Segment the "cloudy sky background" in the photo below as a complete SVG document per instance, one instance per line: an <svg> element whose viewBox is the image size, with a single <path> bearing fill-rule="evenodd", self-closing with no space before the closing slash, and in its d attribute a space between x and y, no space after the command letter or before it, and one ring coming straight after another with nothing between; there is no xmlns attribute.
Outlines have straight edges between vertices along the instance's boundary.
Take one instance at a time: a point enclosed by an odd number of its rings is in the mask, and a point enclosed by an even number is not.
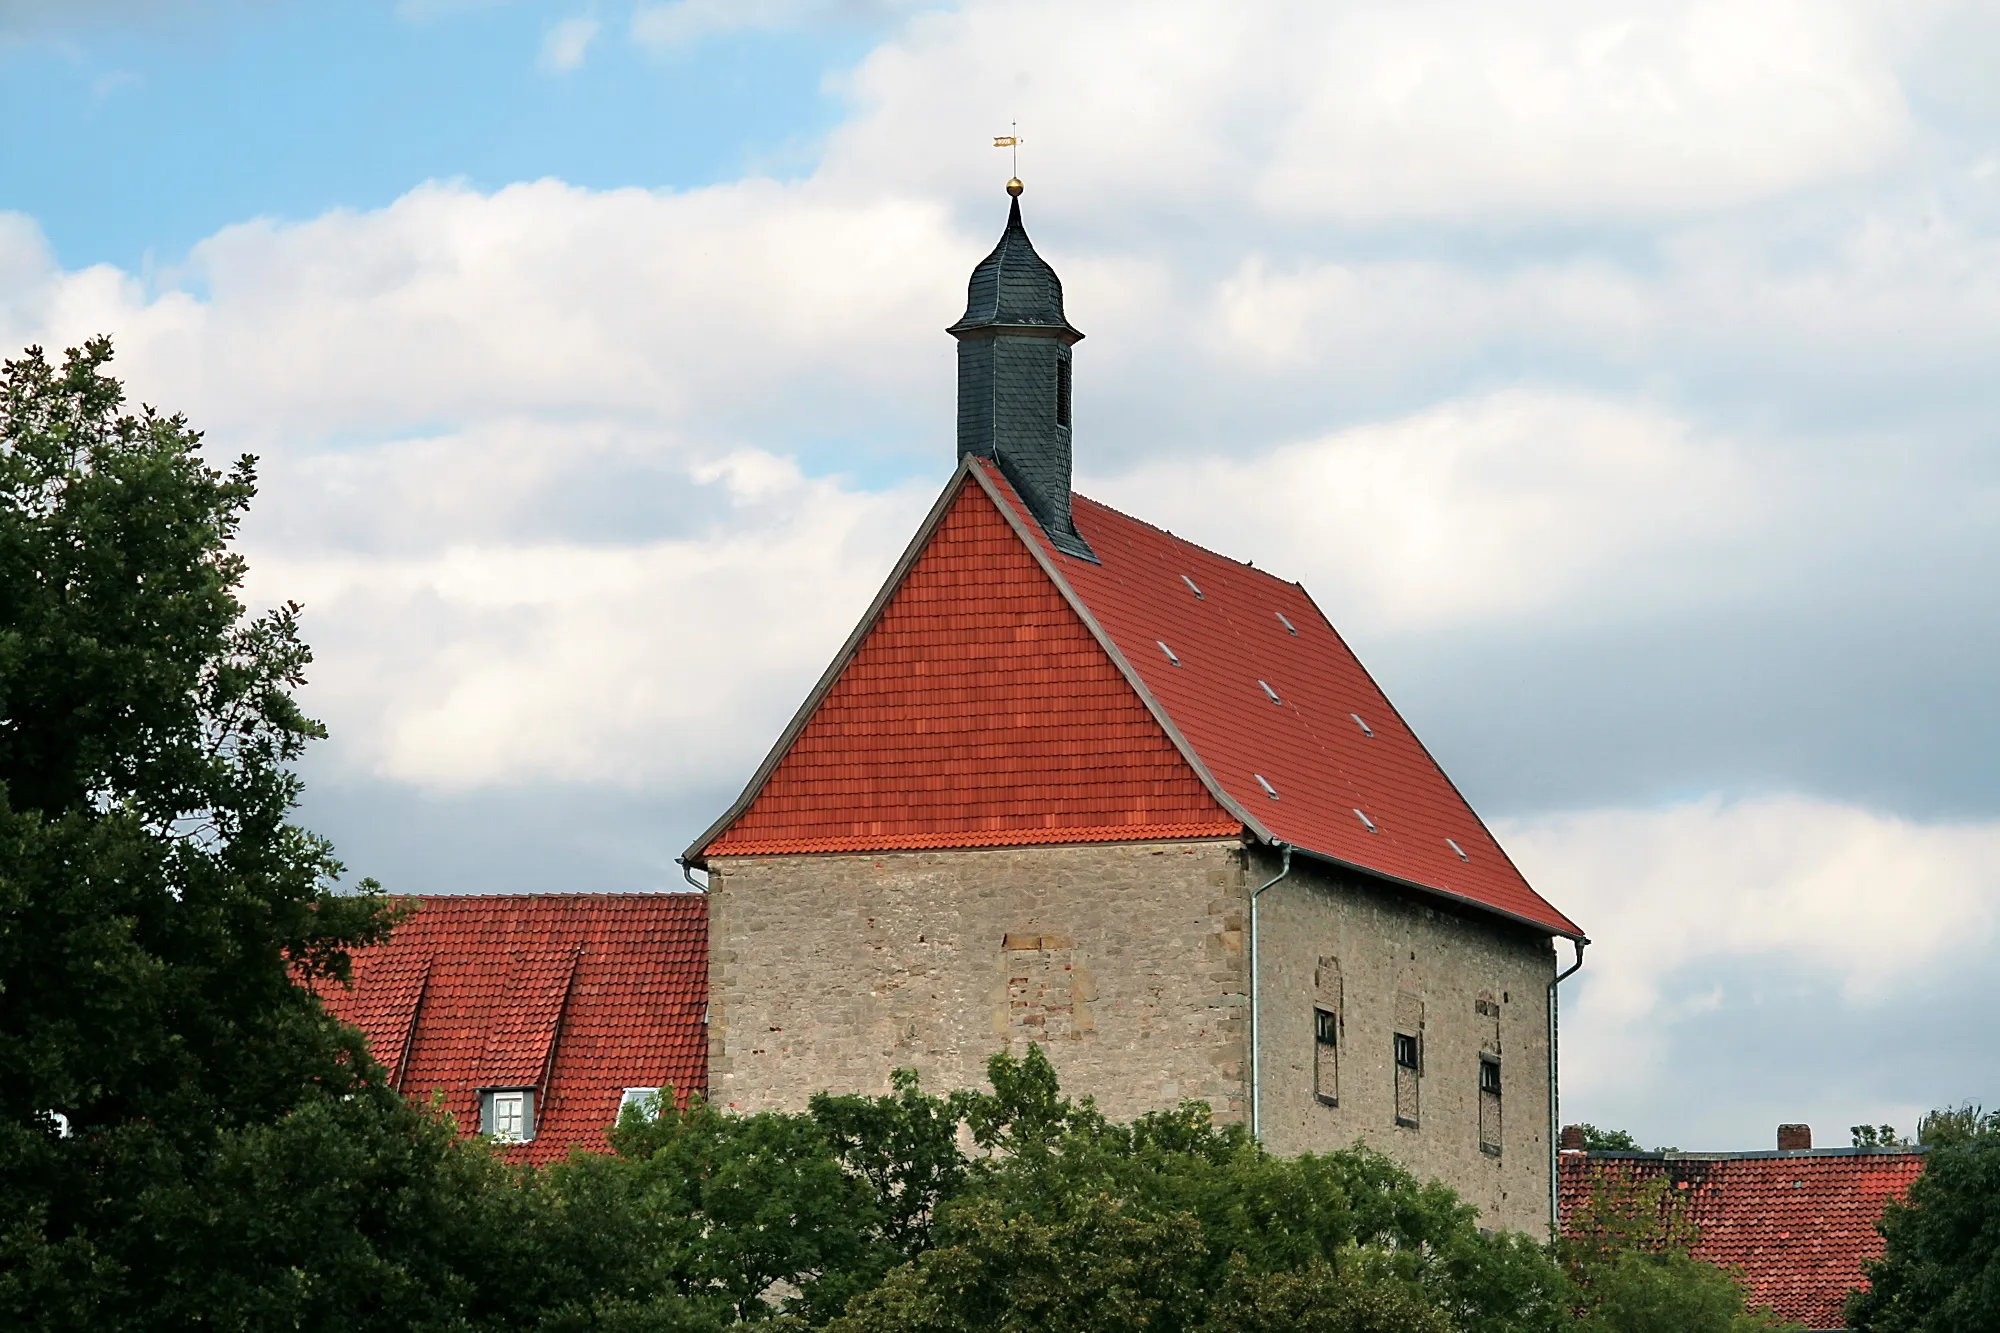
<svg viewBox="0 0 2000 1333"><path fill-rule="evenodd" d="M673 856L730 799L863 607L951 466L952 342L965 276L999 231L1007 162L987 141L1019 120L1029 228L1064 276L1081 345L1076 406L1080 489L1307 585L1540 887L1596 940L1564 1003L1564 1113L1688 1148L1767 1148L1778 1120L1811 1120L1823 1142L1951 1100L2000 1101L1991 1021L2000 837L2000 4L1557 0L913 5L887 0L365 4L0 0L0 343L64 345L109 330L135 396L188 412L221 455L261 454L265 489L246 534L255 603L301 599L319 658L308 701L335 733L311 763L307 816L364 872L401 891L651 889L680 883Z"/></svg>

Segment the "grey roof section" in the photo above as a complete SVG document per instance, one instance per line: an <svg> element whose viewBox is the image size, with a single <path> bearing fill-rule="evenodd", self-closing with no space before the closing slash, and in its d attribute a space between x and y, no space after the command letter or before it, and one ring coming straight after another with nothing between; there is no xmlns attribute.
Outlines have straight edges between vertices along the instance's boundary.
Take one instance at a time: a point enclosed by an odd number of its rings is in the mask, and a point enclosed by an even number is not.
<svg viewBox="0 0 2000 1333"><path fill-rule="evenodd" d="M1044 329L1072 343L1085 336L1069 324L1064 313L1062 285L1053 268L1036 253L1022 222L1019 199L1011 200L1008 223L997 246L974 270L969 282L967 308L962 318L947 331L957 335L988 328Z"/></svg>

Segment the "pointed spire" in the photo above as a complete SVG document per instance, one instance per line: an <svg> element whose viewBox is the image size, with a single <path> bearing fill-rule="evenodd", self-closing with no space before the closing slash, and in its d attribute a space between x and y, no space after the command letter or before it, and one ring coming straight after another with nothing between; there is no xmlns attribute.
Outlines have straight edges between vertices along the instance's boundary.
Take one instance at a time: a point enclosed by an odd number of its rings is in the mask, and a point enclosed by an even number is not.
<svg viewBox="0 0 2000 1333"><path fill-rule="evenodd" d="M1085 336L1066 321L1061 280L1031 244L1020 215L1020 181L1010 180L1006 189L1011 198L1007 223L997 247L972 271L965 314L946 331L959 340L958 454L979 456L997 464L1058 550L1086 559L1096 559L1073 524L1071 513L1071 348Z"/></svg>
<svg viewBox="0 0 2000 1333"><path fill-rule="evenodd" d="M1006 227L997 246L974 270L968 286L968 303L963 317L947 331L958 337L972 330L1008 326L1060 331L1068 344L1081 340L1085 335L1068 324L1064 312L1062 284L1051 266L1037 254L1023 224L1016 182L1009 181L1011 199Z"/></svg>

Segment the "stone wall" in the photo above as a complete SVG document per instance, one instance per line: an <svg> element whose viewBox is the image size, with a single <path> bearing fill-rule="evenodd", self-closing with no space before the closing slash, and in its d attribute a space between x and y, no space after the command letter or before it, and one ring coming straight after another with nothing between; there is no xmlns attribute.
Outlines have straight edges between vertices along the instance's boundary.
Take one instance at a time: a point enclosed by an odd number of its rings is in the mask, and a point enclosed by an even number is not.
<svg viewBox="0 0 2000 1333"><path fill-rule="evenodd" d="M1114 1120L1201 1098L1225 1121L1248 1117L1248 890L1277 872L1277 857L1233 842L714 859L710 879L710 1098L738 1110L799 1109L814 1091L885 1093L891 1069L914 1067L932 1091L983 1085L987 1057L1041 1041L1071 1095L1092 1095ZM1361 1141L1458 1190L1491 1225L1543 1233L1549 1205L1547 990L1555 954L1544 936L1298 857L1290 877L1262 897L1262 1137L1276 1151L1328 1150ZM1416 1068L1397 1072L1397 1032L1415 1040ZM1498 1094L1481 1090L1481 1061L1497 1065Z"/></svg>
<svg viewBox="0 0 2000 1333"><path fill-rule="evenodd" d="M736 1109L800 1108L815 1090L885 1093L892 1068L913 1067L933 1091L984 1085L985 1062L997 1049L1025 1053L1029 1040L1042 1041L1068 1092L1094 1095L1106 1113L1120 1120L1191 1097L1208 1101L1224 1118L1242 1117L1247 992L1243 951L1242 849L1234 842L1192 843L714 859L710 879L710 1097Z"/></svg>
<svg viewBox="0 0 2000 1333"><path fill-rule="evenodd" d="M1261 1136L1275 1152L1322 1150L1360 1141L1390 1154L1422 1177L1441 1179L1482 1211L1482 1224L1545 1234L1549 1209L1547 986L1554 973L1554 951L1544 935L1295 856L1291 875L1263 895L1260 905ZM1397 1069L1397 1033L1417 1038L1417 1069ZM1250 871L1259 884L1278 871L1278 857L1260 850ZM1498 1090L1482 1092L1482 1062L1497 1065ZM1333 1014L1333 1044L1321 1042L1321 1009Z"/></svg>

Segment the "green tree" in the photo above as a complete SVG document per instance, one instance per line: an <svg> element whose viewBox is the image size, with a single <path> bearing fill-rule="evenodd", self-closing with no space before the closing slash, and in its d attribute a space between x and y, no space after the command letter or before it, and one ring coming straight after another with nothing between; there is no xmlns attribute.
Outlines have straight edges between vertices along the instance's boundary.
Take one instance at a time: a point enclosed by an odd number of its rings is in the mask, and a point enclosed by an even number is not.
<svg viewBox="0 0 2000 1333"><path fill-rule="evenodd" d="M1642 1150L1638 1142L1627 1131L1601 1129L1594 1125L1586 1123L1577 1127L1583 1132L1585 1150L1593 1152L1638 1152Z"/></svg>
<svg viewBox="0 0 2000 1333"><path fill-rule="evenodd" d="M1920 1136L1928 1148L1922 1171L1903 1202L1890 1202L1877 1226L1885 1240L1884 1256L1865 1265L1868 1287L1849 1296L1846 1313L1849 1326L1864 1333L1972 1333L2000 1327L2000 1116L1966 1106L1935 1111L1920 1124Z"/></svg>
<svg viewBox="0 0 2000 1333"><path fill-rule="evenodd" d="M1337 1333L1383 1326L1525 1331L1558 1327L1566 1297L1561 1275L1541 1248L1524 1237L1480 1235L1474 1212L1441 1186L1420 1184L1390 1160L1367 1150L1279 1159L1264 1151L1238 1126L1216 1126L1205 1106L1193 1102L1122 1125L1107 1121L1091 1103L1065 1099L1044 1053L1032 1045L1023 1059L999 1054L988 1065L993 1092L965 1094L959 1101L980 1156L968 1166L961 1189L937 1209L935 1247L854 1302L833 1326L845 1333L905 1333L975 1327L1110 1327L1113 1316L1164 1331L1243 1327L1256 1320Z"/></svg>
<svg viewBox="0 0 2000 1333"><path fill-rule="evenodd" d="M702 1312L639 1289L578 1237L591 1220L388 1088L358 1033L334 1023L302 980L337 981L353 948L381 939L394 922L375 886L336 893L341 868L327 843L291 822L300 787L293 763L322 729L293 700L310 659L293 606L249 617L236 596L246 567L230 545L256 486L251 458L220 472L202 460L199 437L180 416L126 411L102 338L51 364L38 348L0 368L0 1326L29 1329L429 1329L695 1326Z"/></svg>

